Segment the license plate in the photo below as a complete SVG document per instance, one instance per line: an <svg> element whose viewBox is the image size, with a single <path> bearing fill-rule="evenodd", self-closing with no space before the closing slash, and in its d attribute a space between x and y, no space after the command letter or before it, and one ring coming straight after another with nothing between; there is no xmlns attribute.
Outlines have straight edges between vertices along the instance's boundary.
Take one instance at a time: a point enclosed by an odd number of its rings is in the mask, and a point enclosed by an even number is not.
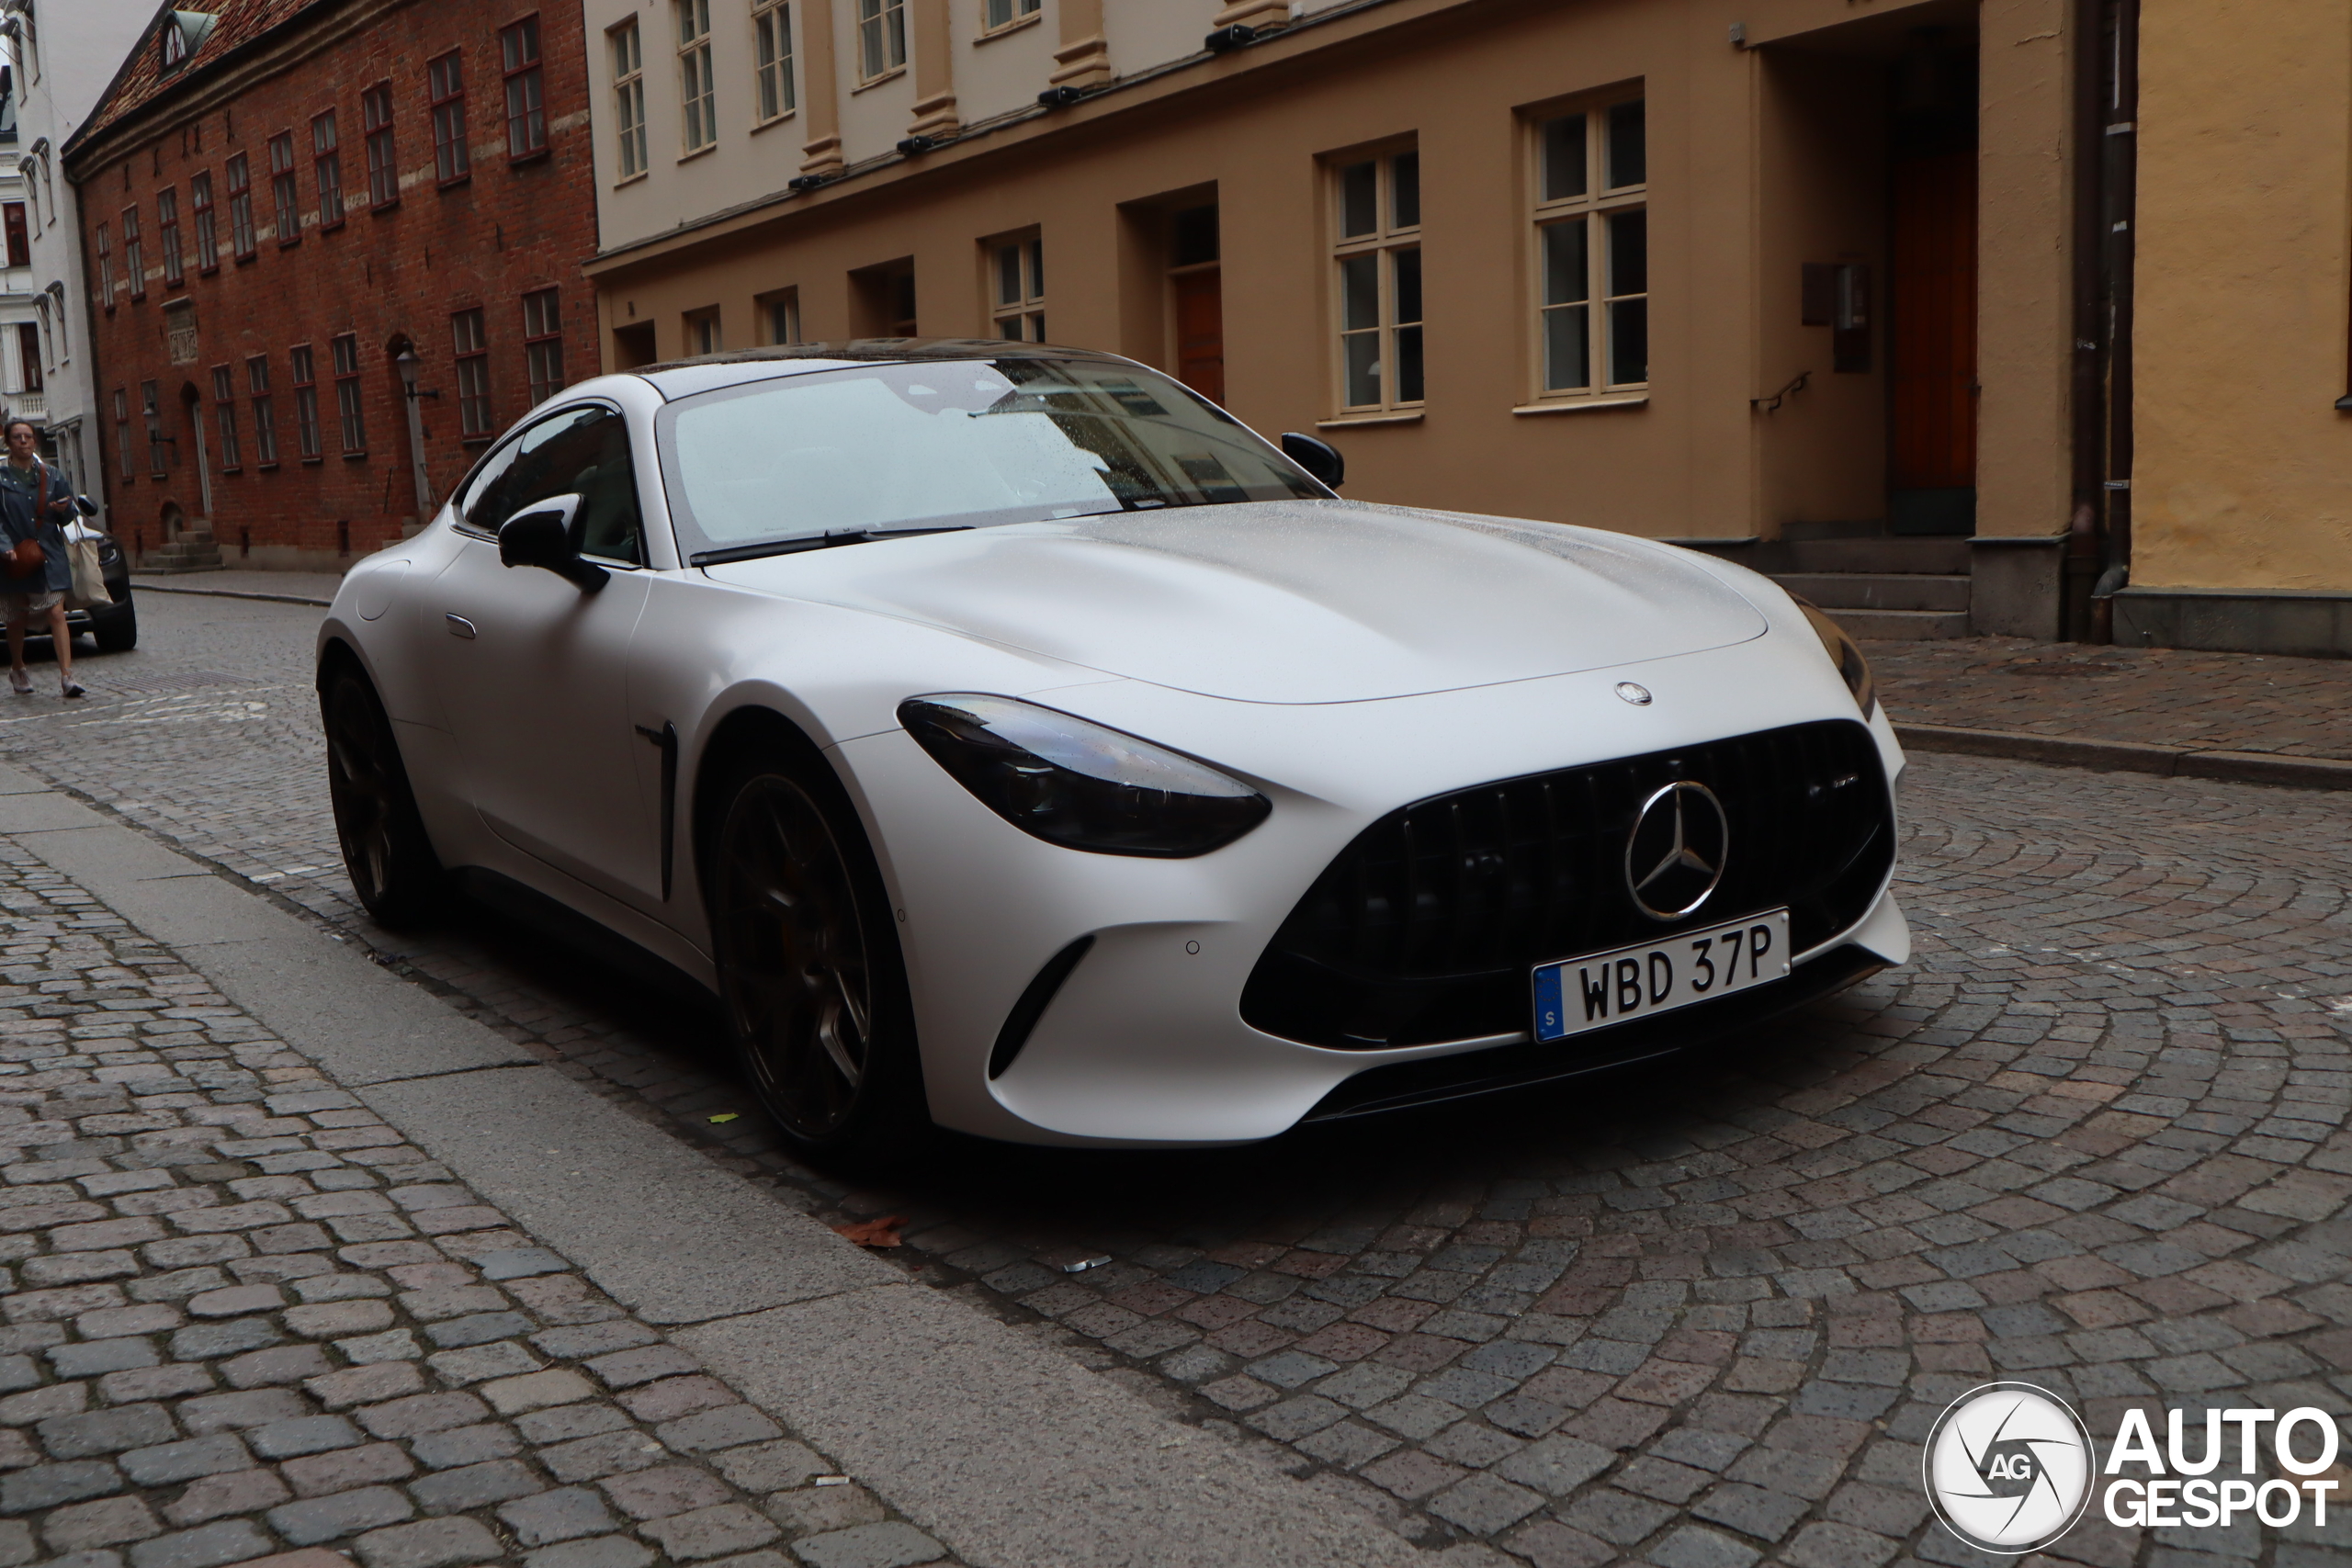
<svg viewBox="0 0 2352 1568"><path fill-rule="evenodd" d="M1677 1009L1777 980L1791 973L1787 909L1783 907L1710 928L1686 931L1665 940L1566 959L1536 967L1533 973L1535 1037L1551 1041Z"/></svg>

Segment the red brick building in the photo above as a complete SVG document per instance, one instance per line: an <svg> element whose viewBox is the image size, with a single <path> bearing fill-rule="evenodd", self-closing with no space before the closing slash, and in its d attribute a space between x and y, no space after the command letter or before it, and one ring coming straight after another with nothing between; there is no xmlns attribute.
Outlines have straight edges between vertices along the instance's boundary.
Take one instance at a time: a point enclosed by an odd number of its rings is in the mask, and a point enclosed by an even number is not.
<svg viewBox="0 0 2352 1568"><path fill-rule="evenodd" d="M418 525L420 488L436 506L493 435L543 397L597 370L594 303L578 269L595 246L585 55L578 5L503 0L222 0L209 13L161 10L62 159L77 192L97 364L97 420L112 528L146 556L200 551L208 530L231 565L331 570Z"/></svg>

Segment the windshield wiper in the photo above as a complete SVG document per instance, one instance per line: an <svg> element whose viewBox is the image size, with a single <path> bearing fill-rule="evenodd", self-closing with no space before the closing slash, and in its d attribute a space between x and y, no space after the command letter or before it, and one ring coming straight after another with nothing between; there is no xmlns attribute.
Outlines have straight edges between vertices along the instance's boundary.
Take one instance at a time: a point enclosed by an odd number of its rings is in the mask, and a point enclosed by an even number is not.
<svg viewBox="0 0 2352 1568"><path fill-rule="evenodd" d="M695 553L687 558L689 566L696 568L897 537L970 530L971 525L952 525L893 529L855 529L803 537L734 547Z"/></svg>

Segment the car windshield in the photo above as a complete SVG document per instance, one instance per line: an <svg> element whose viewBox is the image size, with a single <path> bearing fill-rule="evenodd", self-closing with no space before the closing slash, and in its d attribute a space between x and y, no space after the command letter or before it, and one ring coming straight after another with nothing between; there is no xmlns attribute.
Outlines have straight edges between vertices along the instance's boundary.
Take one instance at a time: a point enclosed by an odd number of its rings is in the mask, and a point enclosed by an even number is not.
<svg viewBox="0 0 2352 1568"><path fill-rule="evenodd" d="M1125 365L1008 356L1001 360L944 360L815 372L711 392L663 410L660 447L681 544L690 559L761 553L760 547L824 536L970 526L1163 508L1329 495L1317 481L1228 416L1170 379Z"/></svg>

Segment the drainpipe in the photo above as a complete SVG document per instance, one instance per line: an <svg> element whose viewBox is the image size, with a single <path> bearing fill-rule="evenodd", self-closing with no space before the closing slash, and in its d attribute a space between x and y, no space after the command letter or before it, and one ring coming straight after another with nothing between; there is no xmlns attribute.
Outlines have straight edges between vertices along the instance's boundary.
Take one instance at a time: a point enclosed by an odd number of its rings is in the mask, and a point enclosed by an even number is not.
<svg viewBox="0 0 2352 1568"><path fill-rule="evenodd" d="M2104 165L2106 113L2104 27L2107 0L2075 0L2072 21L2075 31L2072 137L2075 150L2072 230L2071 491L2073 503L2062 569L2062 637L2077 642L2093 640L2091 590L2104 568L2101 521L2104 508L2106 348L2104 310Z"/></svg>
<svg viewBox="0 0 2352 1568"><path fill-rule="evenodd" d="M2112 595L2128 583L2132 555L2133 446L2133 291L2136 248L2136 140L2139 89L2137 64L2140 0L2109 0L2111 31L2106 41L2106 125L2103 129L2102 180L2104 185L2102 263L2107 307L2108 423L2105 475L2105 567L2093 594L2098 641L2113 641Z"/></svg>

